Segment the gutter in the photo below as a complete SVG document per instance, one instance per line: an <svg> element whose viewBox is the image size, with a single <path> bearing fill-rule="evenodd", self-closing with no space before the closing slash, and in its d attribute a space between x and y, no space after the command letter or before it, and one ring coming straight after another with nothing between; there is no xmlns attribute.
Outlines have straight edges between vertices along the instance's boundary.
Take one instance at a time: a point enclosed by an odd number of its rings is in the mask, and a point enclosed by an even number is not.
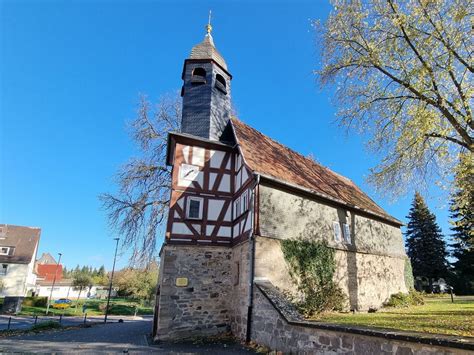
<svg viewBox="0 0 474 355"><path fill-rule="evenodd" d="M255 200L255 191L260 182L260 175L256 173L256 180L252 190L252 194L251 205L252 210L250 211L252 218L252 232L249 238L249 259L250 263L249 272L249 284L248 303L247 316L246 337L246 341L248 344L251 340L251 330L253 307L253 294L255 274Z"/></svg>

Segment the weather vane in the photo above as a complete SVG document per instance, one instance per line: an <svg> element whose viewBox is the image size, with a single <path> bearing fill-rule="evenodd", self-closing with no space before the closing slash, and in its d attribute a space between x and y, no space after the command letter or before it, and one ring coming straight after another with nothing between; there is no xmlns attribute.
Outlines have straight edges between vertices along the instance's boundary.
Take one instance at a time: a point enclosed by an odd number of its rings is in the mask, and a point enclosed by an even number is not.
<svg viewBox="0 0 474 355"><path fill-rule="evenodd" d="M210 35L212 30L211 21L211 10L209 10L208 25L207 23L206 28L207 34L209 34Z"/></svg>

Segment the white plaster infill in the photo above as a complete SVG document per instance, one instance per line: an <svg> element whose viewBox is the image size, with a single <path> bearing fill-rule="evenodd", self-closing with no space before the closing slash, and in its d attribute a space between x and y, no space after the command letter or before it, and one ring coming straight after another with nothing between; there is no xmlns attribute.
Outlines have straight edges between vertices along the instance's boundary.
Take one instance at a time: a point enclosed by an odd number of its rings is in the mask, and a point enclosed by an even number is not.
<svg viewBox="0 0 474 355"><path fill-rule="evenodd" d="M422 344L449 348L460 349L467 351L474 351L474 337L463 337L435 334L401 331L391 329L375 328L342 325L312 321L305 320L299 313L294 306L287 301L282 294L271 282L262 279L254 281L257 288L279 314L284 321L290 325L308 328L320 329L321 330L347 333L357 335L368 336L409 343Z"/></svg>

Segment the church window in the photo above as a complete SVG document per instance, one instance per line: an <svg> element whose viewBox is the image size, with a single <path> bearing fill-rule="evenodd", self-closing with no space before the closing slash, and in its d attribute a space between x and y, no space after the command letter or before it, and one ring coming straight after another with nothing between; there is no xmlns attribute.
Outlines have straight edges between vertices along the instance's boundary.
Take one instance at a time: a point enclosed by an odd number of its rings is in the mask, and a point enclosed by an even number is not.
<svg viewBox="0 0 474 355"><path fill-rule="evenodd" d="M340 242L341 240L341 230L339 222L333 222L334 239L336 242Z"/></svg>
<svg viewBox="0 0 474 355"><path fill-rule="evenodd" d="M238 196L234 202L234 219L240 216L241 212L241 198L239 197Z"/></svg>
<svg viewBox="0 0 474 355"><path fill-rule="evenodd" d="M7 273L8 268L8 264L2 264L0 268L0 275L6 275Z"/></svg>
<svg viewBox="0 0 474 355"><path fill-rule="evenodd" d="M244 191L242 194L241 200L242 198L241 209L241 213L244 213L248 208L248 190Z"/></svg>
<svg viewBox="0 0 474 355"><path fill-rule="evenodd" d="M227 94L226 85L226 81L222 75L218 74L216 76L216 85L215 83L216 88L223 92L225 94Z"/></svg>
<svg viewBox="0 0 474 355"><path fill-rule="evenodd" d="M206 83L206 72L204 68L198 67L192 71L191 83Z"/></svg>
<svg viewBox="0 0 474 355"><path fill-rule="evenodd" d="M188 197L187 210L187 218L192 219L202 219L202 206L203 202L202 198L196 197Z"/></svg>
<svg viewBox="0 0 474 355"><path fill-rule="evenodd" d="M349 224L345 223L344 222L343 227L344 237L345 241L347 244L351 244L351 239L350 228Z"/></svg>

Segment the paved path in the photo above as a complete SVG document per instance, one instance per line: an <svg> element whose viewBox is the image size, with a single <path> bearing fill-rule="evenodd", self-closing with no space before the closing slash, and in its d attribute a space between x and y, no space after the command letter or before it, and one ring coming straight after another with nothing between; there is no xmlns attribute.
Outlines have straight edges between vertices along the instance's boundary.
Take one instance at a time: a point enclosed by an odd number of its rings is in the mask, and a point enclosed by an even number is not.
<svg viewBox="0 0 474 355"><path fill-rule="evenodd" d="M217 343L211 344L173 343L148 346L147 337L151 332L152 320L149 316L139 320L127 320L123 323L112 323L96 325L86 328L61 331L54 331L37 334L24 335L6 338L0 338L0 353L72 353L147 353L182 354L254 354L238 344L229 344Z"/></svg>
<svg viewBox="0 0 474 355"><path fill-rule="evenodd" d="M148 346L146 339L146 335L151 332L151 318L133 321L129 320L122 323L112 323L97 325L87 328L76 329L61 331L54 331L37 334L28 334L12 337L0 339L0 353L18 352L27 353L50 353L54 352L58 353L85 352L103 353L132 352L152 352L154 349Z"/></svg>

